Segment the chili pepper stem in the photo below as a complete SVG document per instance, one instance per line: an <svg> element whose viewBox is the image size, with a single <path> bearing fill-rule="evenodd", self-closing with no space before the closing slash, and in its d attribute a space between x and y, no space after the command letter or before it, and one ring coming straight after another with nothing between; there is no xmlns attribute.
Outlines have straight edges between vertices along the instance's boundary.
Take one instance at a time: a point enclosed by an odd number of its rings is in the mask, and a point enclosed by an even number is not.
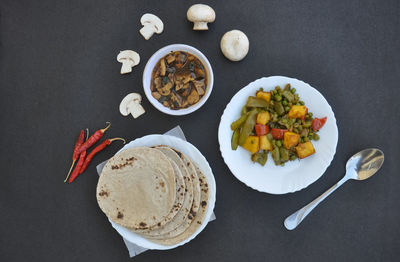
<svg viewBox="0 0 400 262"><path fill-rule="evenodd" d="M122 138L112 138L114 139L109 139L110 143L116 140L120 140L123 141L123 144L126 144L126 140Z"/></svg>
<svg viewBox="0 0 400 262"><path fill-rule="evenodd" d="M89 130L90 129L86 128L87 133L86 131L86 137L85 141L88 139L89 135Z"/></svg>
<svg viewBox="0 0 400 262"><path fill-rule="evenodd" d="M111 123L110 122L106 122L107 126L103 129L101 129L102 133L103 133L109 129L111 125Z"/></svg>
<svg viewBox="0 0 400 262"><path fill-rule="evenodd" d="M64 181L64 184L68 179L69 177L74 165L76 161L77 160L73 160L72 164L68 173Z"/></svg>

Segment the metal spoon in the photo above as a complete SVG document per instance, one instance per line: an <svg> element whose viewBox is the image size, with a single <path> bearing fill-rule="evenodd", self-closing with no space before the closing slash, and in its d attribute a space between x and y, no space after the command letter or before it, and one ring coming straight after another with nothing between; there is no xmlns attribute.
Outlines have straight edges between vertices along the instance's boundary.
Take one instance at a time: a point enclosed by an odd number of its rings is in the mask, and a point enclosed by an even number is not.
<svg viewBox="0 0 400 262"><path fill-rule="evenodd" d="M372 176L379 170L382 165L384 161L384 155L382 151L374 148L370 148L361 151L354 155L347 161L346 168L346 174L340 181L330 188L320 196L310 203L285 219L284 225L288 230L292 230L296 228L311 211L321 202L328 196L338 188L345 182L350 179L359 180L364 180Z"/></svg>

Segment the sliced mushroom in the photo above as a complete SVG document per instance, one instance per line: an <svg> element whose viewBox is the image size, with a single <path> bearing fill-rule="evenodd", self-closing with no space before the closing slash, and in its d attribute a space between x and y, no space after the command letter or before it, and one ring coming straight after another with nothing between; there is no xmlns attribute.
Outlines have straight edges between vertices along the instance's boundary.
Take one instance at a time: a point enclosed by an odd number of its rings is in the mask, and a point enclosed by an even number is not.
<svg viewBox="0 0 400 262"><path fill-rule="evenodd" d="M160 18L152 14L147 13L142 16L140 21L143 26L140 30L141 35L147 40L151 38L154 33L161 34L163 31L163 27L164 27L163 23Z"/></svg>
<svg viewBox="0 0 400 262"><path fill-rule="evenodd" d="M190 7L187 12L187 19L192 22L194 23L193 28L193 30L208 30L208 26L207 23L210 23L215 21L215 16L216 18L215 12L210 6L203 4L195 4Z"/></svg>
<svg viewBox="0 0 400 262"><path fill-rule="evenodd" d="M173 83L171 81L167 81L169 82L161 88L158 89L158 91L162 96L166 96L170 94L171 92L172 86L173 88Z"/></svg>
<svg viewBox="0 0 400 262"><path fill-rule="evenodd" d="M132 114L133 117L136 118L145 113L144 109L141 105L141 101L142 99L140 94L136 93L130 93L123 99L120 105L120 113L125 116Z"/></svg>
<svg viewBox="0 0 400 262"><path fill-rule="evenodd" d="M156 92L152 92L152 96L157 100L159 100L161 97L160 93Z"/></svg>
<svg viewBox="0 0 400 262"><path fill-rule="evenodd" d="M165 60L163 59L161 59L160 64L160 74L161 76L165 76L166 72L166 67Z"/></svg>
<svg viewBox="0 0 400 262"><path fill-rule="evenodd" d="M205 91L204 90L205 85L204 81L193 80L192 82L194 85L199 95L204 95Z"/></svg>
<svg viewBox="0 0 400 262"><path fill-rule="evenodd" d="M130 50L123 50L125 51L120 51L120 52L117 57L117 61L121 63L122 63L122 65L120 73L123 74L129 73L132 72L132 67L133 67L139 64L140 60L140 58L139 54L134 51Z"/></svg>
<svg viewBox="0 0 400 262"><path fill-rule="evenodd" d="M198 92L194 89L193 88L190 94L187 98L187 102L191 105L192 105L198 102L200 98Z"/></svg>
<svg viewBox="0 0 400 262"><path fill-rule="evenodd" d="M167 56L166 59L167 63L170 64L175 61L176 58L174 54L171 54Z"/></svg>

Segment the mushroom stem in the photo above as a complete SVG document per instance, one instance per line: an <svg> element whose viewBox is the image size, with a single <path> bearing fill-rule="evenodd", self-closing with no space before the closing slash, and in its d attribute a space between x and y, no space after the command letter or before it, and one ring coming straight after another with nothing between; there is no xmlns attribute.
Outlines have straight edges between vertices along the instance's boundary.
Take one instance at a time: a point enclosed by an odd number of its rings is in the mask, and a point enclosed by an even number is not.
<svg viewBox="0 0 400 262"><path fill-rule="evenodd" d="M132 72L132 63L130 61L126 60L125 59L122 63L121 72L121 74L123 74Z"/></svg>
<svg viewBox="0 0 400 262"><path fill-rule="evenodd" d="M198 22L194 22L193 29L194 30L208 30L208 27L207 22L204 22L200 21Z"/></svg>
<svg viewBox="0 0 400 262"><path fill-rule="evenodd" d="M151 38L155 31L154 29L154 25L150 24L151 23L147 23L145 24L144 24L143 28L140 29L140 32L145 39L147 40Z"/></svg>

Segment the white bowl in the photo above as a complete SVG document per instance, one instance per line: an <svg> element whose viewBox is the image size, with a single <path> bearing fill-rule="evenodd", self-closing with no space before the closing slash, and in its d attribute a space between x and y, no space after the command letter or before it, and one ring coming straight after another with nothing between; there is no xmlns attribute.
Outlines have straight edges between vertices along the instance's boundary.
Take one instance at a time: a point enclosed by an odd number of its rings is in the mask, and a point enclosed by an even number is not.
<svg viewBox="0 0 400 262"><path fill-rule="evenodd" d="M210 95L212 91L214 79L212 68L210 63L204 54L197 49L191 46L183 44L174 44L166 46L160 49L151 56L146 65L143 74L143 86L145 94L147 98L153 106L162 112L171 115L184 115L189 114L197 110L206 102ZM208 78L206 91L203 97L195 104L185 109L173 110L163 105L157 100L152 96L150 87L151 83L152 72L154 68L160 59L166 55L170 53L176 51L183 51L188 52L194 55L202 62L206 69Z"/></svg>

